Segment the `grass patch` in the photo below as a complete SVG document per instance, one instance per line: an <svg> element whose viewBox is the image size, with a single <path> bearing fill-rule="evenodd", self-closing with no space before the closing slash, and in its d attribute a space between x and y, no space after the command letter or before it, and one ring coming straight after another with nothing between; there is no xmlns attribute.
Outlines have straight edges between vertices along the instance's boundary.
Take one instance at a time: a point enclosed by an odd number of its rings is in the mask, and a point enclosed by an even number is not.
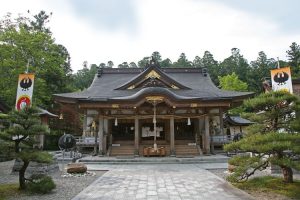
<svg viewBox="0 0 300 200"><path fill-rule="evenodd" d="M9 197L13 196L20 192L19 189L19 185L17 184L0 184L0 200L4 200Z"/></svg>
<svg viewBox="0 0 300 200"><path fill-rule="evenodd" d="M275 177L269 176L265 176L263 177L259 177L251 179L246 182L240 183L233 183L233 186L234 185L240 189L244 190L253 191L258 190L264 192L271 192L280 194L289 197L297 199L300 199L300 181L296 180L294 180L294 183L285 183L282 178Z"/></svg>

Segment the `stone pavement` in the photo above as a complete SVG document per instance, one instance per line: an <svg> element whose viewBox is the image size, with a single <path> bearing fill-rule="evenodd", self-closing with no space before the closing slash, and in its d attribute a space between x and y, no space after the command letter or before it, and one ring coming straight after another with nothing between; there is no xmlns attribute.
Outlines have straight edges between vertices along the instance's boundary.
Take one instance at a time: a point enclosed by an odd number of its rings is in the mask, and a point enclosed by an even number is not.
<svg viewBox="0 0 300 200"><path fill-rule="evenodd" d="M105 169L110 168L110 170L72 199L75 200L124 200L122 199L131 200L139 199L156 200L194 200L198 199L209 200L224 200L253 199L252 197L244 192L233 187L223 180L205 169L201 168L201 164L153 164L151 165L100 165L98 169Z"/></svg>

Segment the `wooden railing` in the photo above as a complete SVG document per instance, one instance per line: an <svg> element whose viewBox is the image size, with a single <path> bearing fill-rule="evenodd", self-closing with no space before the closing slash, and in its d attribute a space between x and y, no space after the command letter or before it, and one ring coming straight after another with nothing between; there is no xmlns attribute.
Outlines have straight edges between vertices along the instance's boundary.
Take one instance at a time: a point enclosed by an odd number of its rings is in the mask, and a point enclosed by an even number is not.
<svg viewBox="0 0 300 200"><path fill-rule="evenodd" d="M223 135L213 135L215 136L211 136L211 139L212 143L217 144L225 144L231 142L233 140L233 136Z"/></svg>
<svg viewBox="0 0 300 200"><path fill-rule="evenodd" d="M95 140L95 137L77 137L76 140L76 144L80 146L91 146L95 145L95 141L97 144L99 140L98 139L97 137Z"/></svg>

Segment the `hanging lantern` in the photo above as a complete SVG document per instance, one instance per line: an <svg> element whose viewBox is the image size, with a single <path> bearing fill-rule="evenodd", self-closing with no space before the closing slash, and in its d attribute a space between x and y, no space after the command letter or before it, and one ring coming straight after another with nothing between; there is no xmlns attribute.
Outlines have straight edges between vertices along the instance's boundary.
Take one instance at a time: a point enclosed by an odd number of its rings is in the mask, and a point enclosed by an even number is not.
<svg viewBox="0 0 300 200"><path fill-rule="evenodd" d="M187 125L191 125L191 121L189 116L188 118L187 123Z"/></svg>
<svg viewBox="0 0 300 200"><path fill-rule="evenodd" d="M114 125L117 126L118 126L118 121L116 117L115 120Z"/></svg>

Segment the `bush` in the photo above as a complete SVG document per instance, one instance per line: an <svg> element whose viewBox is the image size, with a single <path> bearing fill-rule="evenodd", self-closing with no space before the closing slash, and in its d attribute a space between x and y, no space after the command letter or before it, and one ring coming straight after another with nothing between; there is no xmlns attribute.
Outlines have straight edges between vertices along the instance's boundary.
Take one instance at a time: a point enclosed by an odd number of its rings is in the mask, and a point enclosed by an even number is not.
<svg viewBox="0 0 300 200"><path fill-rule="evenodd" d="M28 182L27 187L28 191L32 193L34 193L45 194L51 192L54 188L55 190L56 186L51 177L46 175L40 174L35 174L30 177L31 181L32 182Z"/></svg>

